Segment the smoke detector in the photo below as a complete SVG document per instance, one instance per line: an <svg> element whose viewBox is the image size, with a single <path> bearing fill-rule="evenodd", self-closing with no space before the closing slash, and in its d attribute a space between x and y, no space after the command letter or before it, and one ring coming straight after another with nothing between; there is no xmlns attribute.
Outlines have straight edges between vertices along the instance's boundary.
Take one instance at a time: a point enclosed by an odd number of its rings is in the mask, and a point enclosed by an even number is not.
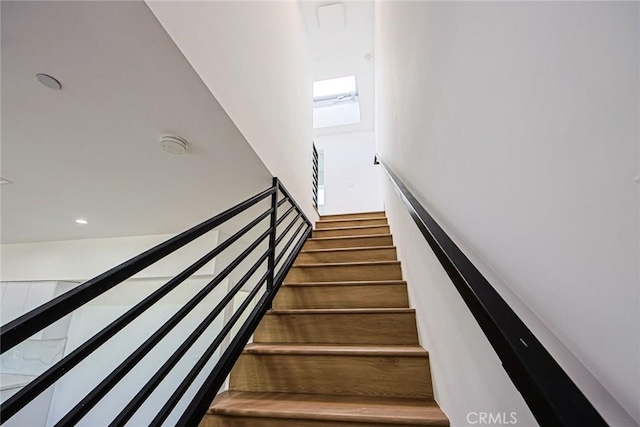
<svg viewBox="0 0 640 427"><path fill-rule="evenodd" d="M166 151L172 154L182 154L186 152L188 147L188 142L180 137L172 136L163 136L160 140L161 147Z"/></svg>
<svg viewBox="0 0 640 427"><path fill-rule="evenodd" d="M46 74L41 73L37 73L36 76L39 82L50 89L59 90L63 87L62 86L61 84L58 80L51 76Z"/></svg>

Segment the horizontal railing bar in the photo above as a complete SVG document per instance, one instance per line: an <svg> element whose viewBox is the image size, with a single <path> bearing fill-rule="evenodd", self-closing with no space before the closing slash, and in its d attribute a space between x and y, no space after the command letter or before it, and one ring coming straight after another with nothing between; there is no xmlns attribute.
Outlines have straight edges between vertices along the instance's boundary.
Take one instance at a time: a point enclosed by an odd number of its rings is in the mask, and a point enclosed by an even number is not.
<svg viewBox="0 0 640 427"><path fill-rule="evenodd" d="M132 276L152 264L227 221L272 194L278 189L272 187L208 220L158 245L65 293L54 299L8 323L0 328L1 355L36 333Z"/></svg>
<svg viewBox="0 0 640 427"><path fill-rule="evenodd" d="M70 370L154 304L193 274L234 243L271 213L272 208L270 208L249 224L234 234L168 282L111 323L53 366L33 380L23 388L0 405L0 424L11 417Z"/></svg>
<svg viewBox="0 0 640 427"><path fill-rule="evenodd" d="M376 160L380 163L398 192L407 209L479 325L501 361L506 372L515 386L522 395L537 421L544 426L607 426L606 422L571 379L514 311L452 240L383 160L377 155Z"/></svg>
<svg viewBox="0 0 640 427"><path fill-rule="evenodd" d="M137 410L146 400L166 376L180 360L222 311L265 261L269 253L268 249L253 265L248 271L214 308L200 324L162 366L137 394L132 398L130 402L118 415L109 426L111 427L122 426L134 415Z"/></svg>
<svg viewBox="0 0 640 427"><path fill-rule="evenodd" d="M308 226L303 220L293 234L289 241L286 244L276 259L274 265L277 265L285 254L286 252L289 248L291 244L295 241L296 237L304 225Z"/></svg>
<svg viewBox="0 0 640 427"><path fill-rule="evenodd" d="M200 291L183 306L149 338L142 344L109 375L89 393L57 423L55 427L74 425L96 405L99 401L103 397L150 351L215 288L252 252L256 249L269 234L271 230L267 230L239 255Z"/></svg>
<svg viewBox="0 0 640 427"><path fill-rule="evenodd" d="M296 217L292 220L282 232L275 242L275 246L278 246L287 233L288 233L295 224L301 217L301 213L298 213ZM304 224L304 219L303 222Z"/></svg>
<svg viewBox="0 0 640 427"><path fill-rule="evenodd" d="M236 336L196 394L176 424L176 427L186 427L197 426L204 416L210 404L224 382L247 342L268 309L271 305L272 301L294 261L311 232L310 225L290 254L275 279L273 291L264 295L249 316Z"/></svg>
<svg viewBox="0 0 640 427"><path fill-rule="evenodd" d="M277 207L279 207L288 201L288 199L289 198L285 197L284 198L279 201L278 200Z"/></svg>
<svg viewBox="0 0 640 427"><path fill-rule="evenodd" d="M310 225L312 225L311 221L307 218L303 211L297 203L291 196L291 195L282 182L283 181L278 181L278 186L280 190L290 201L294 206L296 206L297 211L301 214L304 220Z"/></svg>
<svg viewBox="0 0 640 427"><path fill-rule="evenodd" d="M242 315L267 279L269 272L266 272L247 296L241 305L236 311L206 350L163 406L156 416L149 425L152 426L160 426L171 413L182 397L206 365L219 346L238 320Z"/></svg>
<svg viewBox="0 0 640 427"><path fill-rule="evenodd" d="M291 212L295 209L295 206L291 206L276 222L276 227L279 226L290 213Z"/></svg>

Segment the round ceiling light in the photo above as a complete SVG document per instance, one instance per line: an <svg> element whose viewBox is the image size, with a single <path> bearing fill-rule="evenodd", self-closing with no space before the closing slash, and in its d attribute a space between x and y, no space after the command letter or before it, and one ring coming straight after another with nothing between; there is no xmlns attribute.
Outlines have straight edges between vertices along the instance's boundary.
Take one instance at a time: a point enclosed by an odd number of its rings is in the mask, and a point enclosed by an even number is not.
<svg viewBox="0 0 640 427"><path fill-rule="evenodd" d="M173 136L163 136L160 140L161 147L166 151L173 154L182 154L186 152L188 147L187 141L179 137Z"/></svg>
<svg viewBox="0 0 640 427"><path fill-rule="evenodd" d="M88 223L89 222L85 219L78 218L80 219L76 219L75 222L82 225L87 225Z"/></svg>
<svg viewBox="0 0 640 427"><path fill-rule="evenodd" d="M61 83L58 80L51 76L46 74L39 73L36 76L39 82L45 86L52 89L56 90L60 90L62 87Z"/></svg>

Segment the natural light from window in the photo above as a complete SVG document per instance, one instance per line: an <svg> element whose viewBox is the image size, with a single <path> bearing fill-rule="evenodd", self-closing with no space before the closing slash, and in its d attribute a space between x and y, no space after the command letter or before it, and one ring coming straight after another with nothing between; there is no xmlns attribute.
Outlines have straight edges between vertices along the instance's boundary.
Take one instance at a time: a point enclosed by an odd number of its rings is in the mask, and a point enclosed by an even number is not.
<svg viewBox="0 0 640 427"><path fill-rule="evenodd" d="M357 93L356 84L356 76L348 76L346 77L336 78L332 79L317 81L313 83L313 94L314 100L321 99L319 98L334 97L339 95L343 95Z"/></svg>
<svg viewBox="0 0 640 427"><path fill-rule="evenodd" d="M355 75L313 82L313 124L314 129L338 126L352 124L360 123L360 108Z"/></svg>

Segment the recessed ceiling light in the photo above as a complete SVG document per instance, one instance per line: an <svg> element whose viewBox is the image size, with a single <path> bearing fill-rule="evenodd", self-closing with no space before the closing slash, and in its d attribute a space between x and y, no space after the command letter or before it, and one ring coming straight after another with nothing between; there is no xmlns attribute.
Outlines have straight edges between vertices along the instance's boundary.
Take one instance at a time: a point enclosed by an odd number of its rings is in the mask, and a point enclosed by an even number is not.
<svg viewBox="0 0 640 427"><path fill-rule="evenodd" d="M1 177L0 178L0 185L9 184L13 183L12 181L5 179Z"/></svg>
<svg viewBox="0 0 640 427"><path fill-rule="evenodd" d="M61 83L58 80L51 76L46 74L39 73L36 76L39 82L45 86L52 89L56 90L60 90L62 87Z"/></svg>
<svg viewBox="0 0 640 427"><path fill-rule="evenodd" d="M166 151L173 154L182 154L186 152L188 147L188 142L180 137L172 136L163 136L160 140L161 147Z"/></svg>
<svg viewBox="0 0 640 427"><path fill-rule="evenodd" d="M82 225L87 225L88 223L89 222L85 219L76 219L75 222Z"/></svg>

